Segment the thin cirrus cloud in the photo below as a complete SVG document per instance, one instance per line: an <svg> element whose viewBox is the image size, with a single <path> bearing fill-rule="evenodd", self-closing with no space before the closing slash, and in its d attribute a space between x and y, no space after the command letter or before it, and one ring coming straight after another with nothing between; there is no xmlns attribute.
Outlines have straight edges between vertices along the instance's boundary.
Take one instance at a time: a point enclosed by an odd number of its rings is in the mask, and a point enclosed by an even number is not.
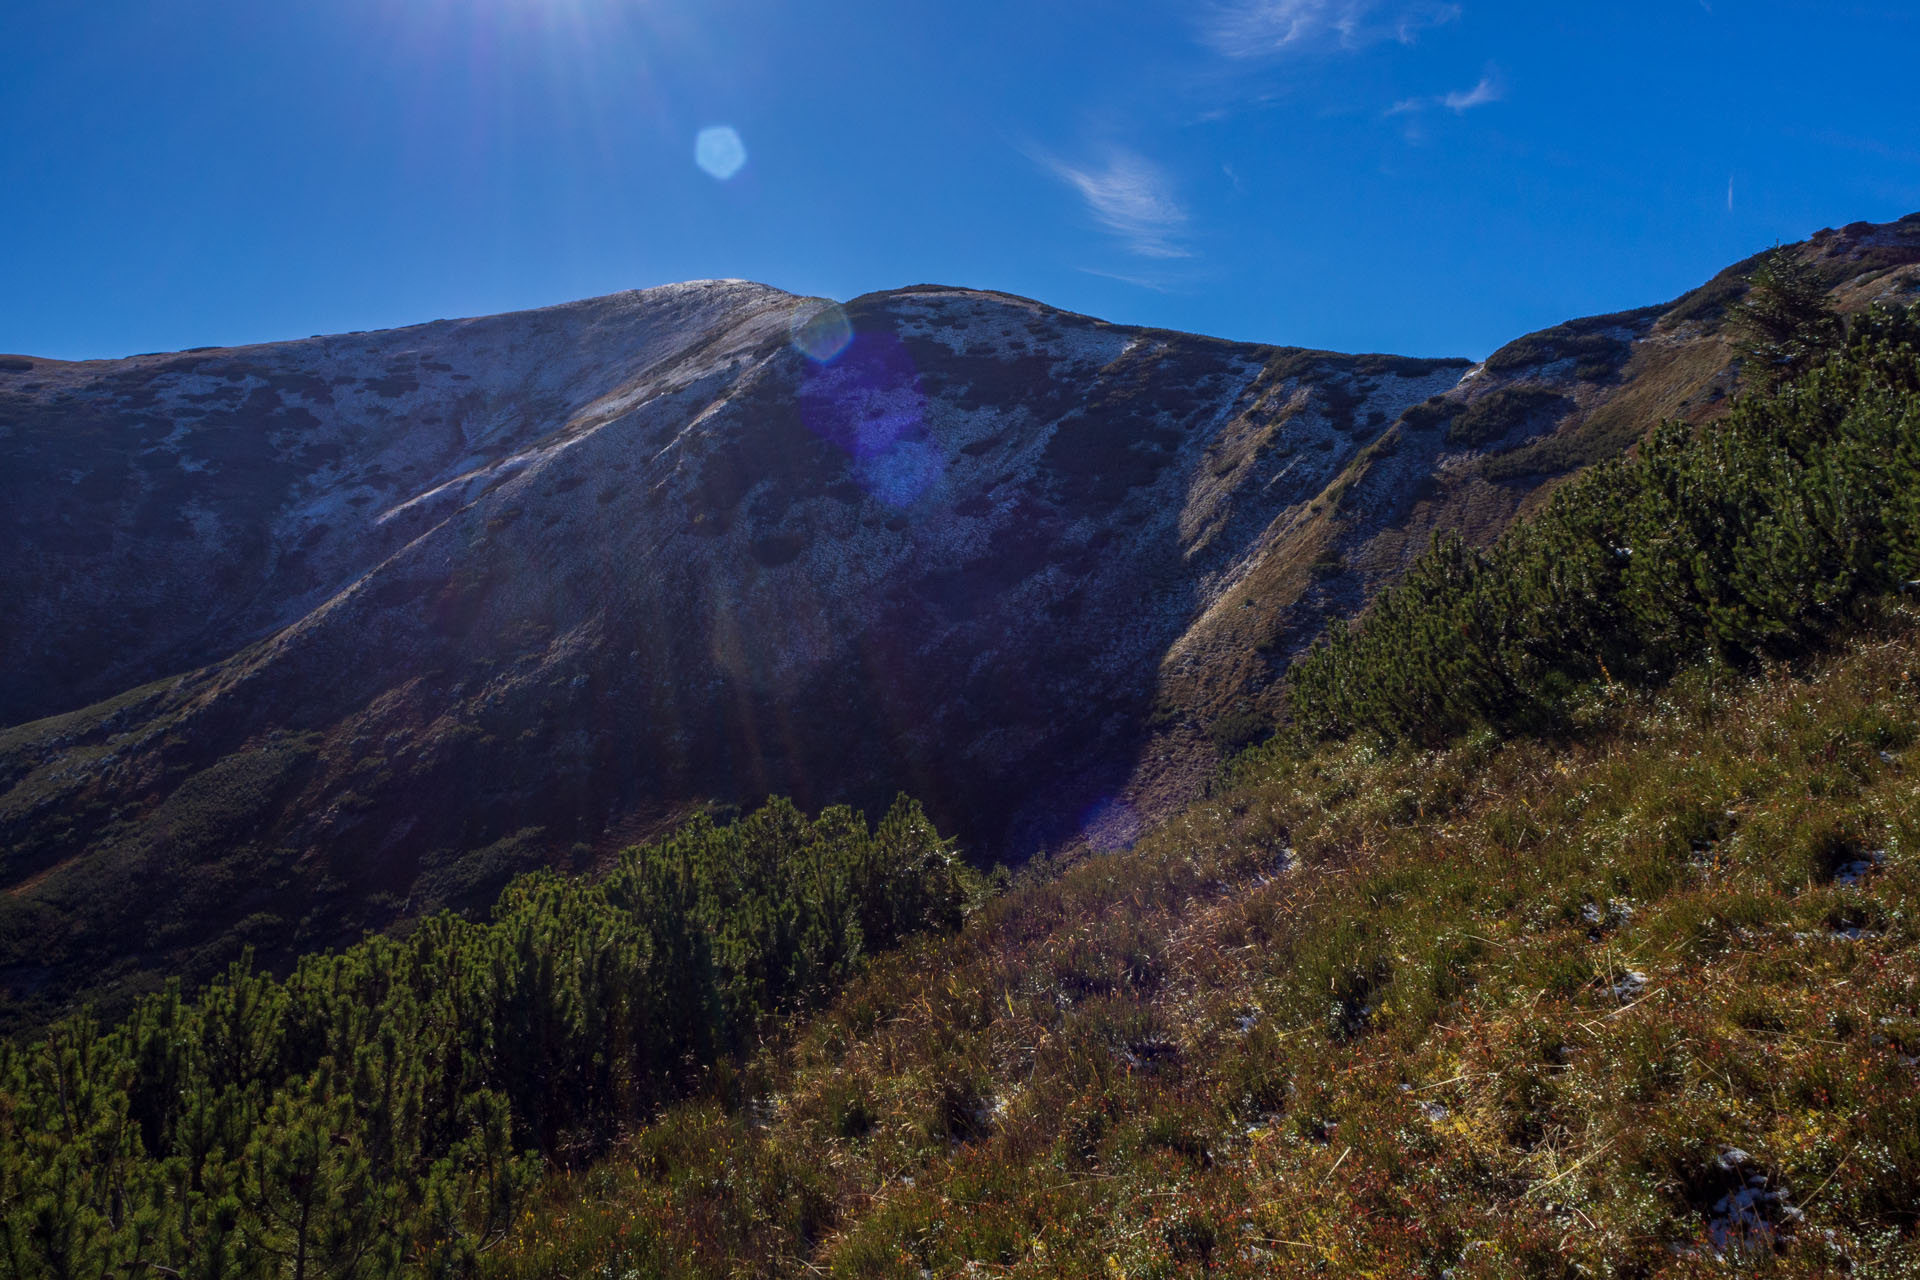
<svg viewBox="0 0 1920 1280"><path fill-rule="evenodd" d="M1439 104L1457 113L1462 113L1475 107L1499 101L1503 96L1503 90L1497 81L1491 75L1485 76L1470 90L1452 92L1441 96Z"/></svg>
<svg viewBox="0 0 1920 1280"><path fill-rule="evenodd" d="M1470 89L1455 91L1431 97L1409 98L1396 103L1385 112L1388 116L1414 114L1435 107L1442 107L1459 115L1477 107L1500 101L1504 96L1504 88L1497 76L1490 73L1485 75Z"/></svg>
<svg viewBox="0 0 1920 1280"><path fill-rule="evenodd" d="M1118 148L1109 151L1099 166L1081 167L1041 153L1033 157L1055 177L1079 193L1095 221L1136 256L1153 259L1178 259L1193 256L1182 240L1189 215L1172 191L1170 182L1155 164L1134 152Z"/></svg>
<svg viewBox="0 0 1920 1280"><path fill-rule="evenodd" d="M1236 58L1260 58L1288 52L1321 49L1354 49L1388 40L1410 45L1420 31L1456 20L1462 11L1456 3L1383 4L1380 0L1228 0L1211 8L1202 20L1202 39L1217 52Z"/></svg>

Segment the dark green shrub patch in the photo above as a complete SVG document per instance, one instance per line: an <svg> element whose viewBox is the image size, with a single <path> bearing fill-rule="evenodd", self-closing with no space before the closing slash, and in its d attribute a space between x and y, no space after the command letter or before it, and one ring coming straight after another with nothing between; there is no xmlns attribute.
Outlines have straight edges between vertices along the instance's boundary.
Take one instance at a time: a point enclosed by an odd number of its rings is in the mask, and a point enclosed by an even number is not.
<svg viewBox="0 0 1920 1280"><path fill-rule="evenodd" d="M1296 721L1310 735L1341 735L1359 729L1434 742L1481 723L1505 729L1566 726L1584 690L1607 684L1658 685L1688 667L1741 669L1809 653L1856 620L1870 601L1920 576L1920 308L1875 311L1856 322L1845 346L1775 393L1744 398L1726 421L1693 428L1675 422L1655 433L1636 458L1603 463L1560 490L1540 516L1514 526L1487 551L1440 539L1357 625L1338 624L1291 672L1291 708Z"/></svg>
<svg viewBox="0 0 1920 1280"><path fill-rule="evenodd" d="M1512 387L1493 392L1474 401L1454 418L1447 434L1449 443L1471 446L1489 443L1530 422L1541 421L1572 409L1572 400L1550 389L1537 387Z"/></svg>
<svg viewBox="0 0 1920 1280"><path fill-rule="evenodd" d="M125 1274L225 1277L446 1275L470 1273L483 1251L513 1225L525 1190L547 1161L577 1165L699 1079L702 1067L748 1048L771 1016L815 1005L873 953L918 931L955 926L973 878L914 803L902 798L875 828L844 807L809 820L781 799L731 826L700 819L662 842L630 849L598 883L538 872L513 883L486 924L436 915L401 940L373 937L342 952L310 957L283 983L238 966L194 999L175 984L114 1027L77 1015L30 1042L0 1043L0 1255L18 1280ZM769 1165L757 1175L797 1231L812 1219L803 1172ZM831 1110L833 1131L852 1137L873 1122L863 1097L852 1093Z"/></svg>

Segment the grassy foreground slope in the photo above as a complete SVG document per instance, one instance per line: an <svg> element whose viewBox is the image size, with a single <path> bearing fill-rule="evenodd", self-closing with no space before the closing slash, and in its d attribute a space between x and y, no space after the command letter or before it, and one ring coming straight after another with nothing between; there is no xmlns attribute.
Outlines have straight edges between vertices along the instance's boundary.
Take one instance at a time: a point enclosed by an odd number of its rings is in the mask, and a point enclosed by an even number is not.
<svg viewBox="0 0 1920 1280"><path fill-rule="evenodd" d="M1660 695L1603 690L1578 741L1467 739L1433 752L1345 745L1247 762L1237 785L1121 852L1023 879L949 940L883 959L789 1046L760 1057L751 1106L689 1105L670 1111L592 1172L556 1180L484 1266L494 1276L1116 1276L1721 1274L1730 1261L1762 1273L1919 1274L1920 1148L1920 789L1920 636L1913 611L1895 611L1809 674L1775 669L1739 682L1684 679Z"/></svg>

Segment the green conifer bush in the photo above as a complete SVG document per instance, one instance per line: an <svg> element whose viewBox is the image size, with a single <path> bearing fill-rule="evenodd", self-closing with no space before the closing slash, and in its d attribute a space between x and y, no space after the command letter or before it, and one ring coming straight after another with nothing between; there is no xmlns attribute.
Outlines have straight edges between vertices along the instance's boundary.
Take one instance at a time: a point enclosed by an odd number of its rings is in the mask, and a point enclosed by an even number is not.
<svg viewBox="0 0 1920 1280"><path fill-rule="evenodd" d="M698 1079L702 1066L751 1045L769 1017L817 1004L870 954L917 931L956 926L974 878L914 802L900 797L875 828L845 807L808 819L782 799L729 826L701 818L660 842L630 849L598 883L538 872L511 885L486 924L436 915L403 939L374 937L341 952L309 957L283 982L240 965L192 999L176 983L112 1027L76 1014L32 1041L0 1042L0 1271L19 1280L137 1275L235 1278L468 1274L480 1251L509 1227L523 1193L547 1162L580 1163Z"/></svg>
<svg viewBox="0 0 1920 1280"><path fill-rule="evenodd" d="M1536 518L1517 524L1485 551L1442 536L1356 625L1338 624L1290 672L1290 705L1296 723L1309 737L1336 737L1359 731L1432 743L1480 725L1504 730L1564 728L1581 691L1612 682L1654 686L1686 667L1794 658L1814 650L1851 623L1868 602L1920 577L1920 308L1878 308L1857 320L1846 339L1790 382L1743 399L1726 420L1695 427L1673 422L1657 430L1632 458L1601 463L1562 489Z"/></svg>

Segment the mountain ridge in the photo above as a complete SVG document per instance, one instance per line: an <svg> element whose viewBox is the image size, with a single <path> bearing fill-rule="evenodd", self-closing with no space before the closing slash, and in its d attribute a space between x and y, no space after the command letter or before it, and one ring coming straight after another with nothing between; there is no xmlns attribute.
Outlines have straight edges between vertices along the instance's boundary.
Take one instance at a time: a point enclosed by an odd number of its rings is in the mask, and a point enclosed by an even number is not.
<svg viewBox="0 0 1920 1280"><path fill-rule="evenodd" d="M1650 417L1717 413L1732 376L1713 310L1733 294L1711 282L1671 305L1559 326L1511 344L1482 363L1310 352L1109 324L1002 294L922 285L830 305L739 281L630 292L542 310L365 334L72 366L0 364L1 592L29 604L0 635L0 884L0 979L17 1009L53 1007L76 990L137 989L165 969L206 973L249 944L272 962L441 905L479 904L513 873L545 862L578 867L701 806L749 804L770 791L875 808L903 787L979 853L1013 858L1078 834L1113 845L1195 789L1242 730L1273 712L1278 672L1329 619L1352 614L1442 527L1484 542L1561 475L1631 444ZM1810 240L1843 301L1915 285L1920 219ZM840 316L846 348L821 362L802 348Z"/></svg>

